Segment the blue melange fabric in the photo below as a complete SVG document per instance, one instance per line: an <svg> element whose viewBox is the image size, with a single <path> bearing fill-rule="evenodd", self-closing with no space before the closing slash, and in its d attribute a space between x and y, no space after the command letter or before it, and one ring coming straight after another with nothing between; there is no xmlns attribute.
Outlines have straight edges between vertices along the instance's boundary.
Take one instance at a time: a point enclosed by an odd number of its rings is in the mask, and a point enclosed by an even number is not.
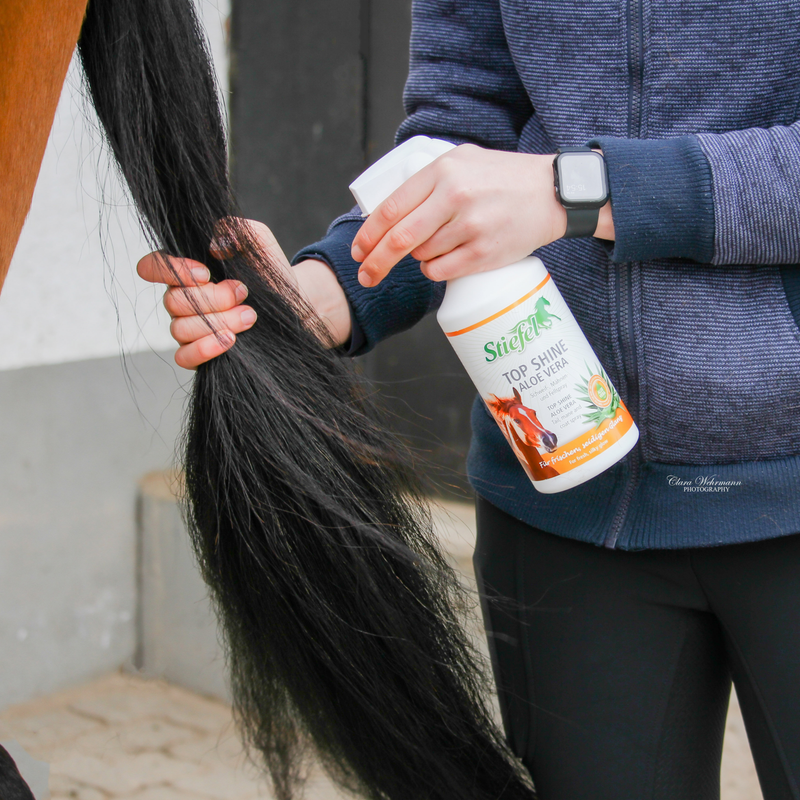
<svg viewBox="0 0 800 800"><path fill-rule="evenodd" d="M558 145L597 143L606 153L617 241L560 240L538 251L641 429L641 443L627 459L594 480L558 495L541 496L531 486L483 405L476 402L468 470L477 491L503 510L534 526L580 540L628 549L689 547L749 541L800 532L800 76L800 0L582 0L415 0L410 73L405 96L408 117L398 132L398 142L418 133L510 151L551 154ZM322 257L336 270L352 304L358 352L411 325L440 304L444 287L426 281L413 260L406 258L378 288L366 290L359 286L349 247L361 218L352 212L334 221L326 237L297 255ZM722 492L714 481L734 481Z"/></svg>

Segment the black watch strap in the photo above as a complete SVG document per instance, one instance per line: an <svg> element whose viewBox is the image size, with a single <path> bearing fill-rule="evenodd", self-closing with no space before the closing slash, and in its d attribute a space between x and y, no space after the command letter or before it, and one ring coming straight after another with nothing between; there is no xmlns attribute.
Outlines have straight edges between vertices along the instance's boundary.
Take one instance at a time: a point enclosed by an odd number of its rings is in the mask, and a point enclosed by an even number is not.
<svg viewBox="0 0 800 800"><path fill-rule="evenodd" d="M567 217L567 227L563 238L573 238L593 236L596 230L599 218L599 209L565 209Z"/></svg>

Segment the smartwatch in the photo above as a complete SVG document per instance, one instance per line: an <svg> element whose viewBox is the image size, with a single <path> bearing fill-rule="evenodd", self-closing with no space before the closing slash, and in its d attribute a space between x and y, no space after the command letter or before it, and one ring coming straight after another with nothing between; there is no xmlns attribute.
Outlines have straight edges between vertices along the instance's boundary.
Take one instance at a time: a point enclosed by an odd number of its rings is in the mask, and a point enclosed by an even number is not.
<svg viewBox="0 0 800 800"><path fill-rule="evenodd" d="M570 238L592 236L596 230L600 208L605 205L609 197L608 181L605 160L602 154L593 150L587 146L558 148L553 164L556 196L567 212L567 228L563 238Z"/></svg>

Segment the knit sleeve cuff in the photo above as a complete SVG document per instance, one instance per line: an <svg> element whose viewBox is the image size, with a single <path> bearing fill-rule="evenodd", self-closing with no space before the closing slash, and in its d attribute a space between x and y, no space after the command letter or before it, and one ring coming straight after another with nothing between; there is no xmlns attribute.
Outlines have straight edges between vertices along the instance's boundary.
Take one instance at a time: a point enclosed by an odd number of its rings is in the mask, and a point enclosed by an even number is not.
<svg viewBox="0 0 800 800"><path fill-rule="evenodd" d="M607 164L616 241L610 257L615 262L641 261L665 258L680 258L710 264L714 253L715 219L710 165L695 135L661 140L652 139L642 140L601 137L589 142L589 146L602 148Z"/></svg>
<svg viewBox="0 0 800 800"><path fill-rule="evenodd" d="M800 259L800 204L797 199L800 182L800 121L791 125L730 131L723 133L700 133L697 138L709 162L713 177L714 207L716 224L714 264L796 264Z"/></svg>
<svg viewBox="0 0 800 800"><path fill-rule="evenodd" d="M346 220L332 226L325 238L302 249L292 260L293 265L306 258L318 258L326 262L335 271L350 304L353 333L347 354L355 356L367 353L379 342L389 336L411 327L430 311L440 305L446 284L432 282L423 275L416 260L410 257L403 259L377 287L365 288L357 281L359 263L353 260L350 253L352 242L362 223L357 220Z"/></svg>

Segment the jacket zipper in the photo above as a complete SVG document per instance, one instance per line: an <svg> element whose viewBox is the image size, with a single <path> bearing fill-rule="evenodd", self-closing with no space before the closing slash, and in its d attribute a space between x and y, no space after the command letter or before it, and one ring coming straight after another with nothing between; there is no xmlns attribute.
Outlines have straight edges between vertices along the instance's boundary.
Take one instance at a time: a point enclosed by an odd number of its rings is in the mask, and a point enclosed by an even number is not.
<svg viewBox="0 0 800 800"><path fill-rule="evenodd" d="M625 385L627 389L627 407L638 420L639 401L638 378L638 360L636 348L634 318L633 272L635 265L634 263L619 266L620 275L616 285L616 301L619 321L625 320L625 325L620 324L620 336ZM631 451L629 458L630 473L625 489L604 544L608 548L615 547L635 492L638 487L640 472L640 444ZM625 358L626 351L630 354L630 359Z"/></svg>
<svg viewBox="0 0 800 800"><path fill-rule="evenodd" d="M628 56L629 88L628 109L629 113L628 122L628 138L641 138L642 116L641 102L644 62L643 0L627 0Z"/></svg>
<svg viewBox="0 0 800 800"><path fill-rule="evenodd" d="M635 419L639 419L638 364L634 319L633 264L619 266L615 296L617 312L620 328L620 342L623 373L627 390L628 407ZM628 138L641 138L642 120L642 91L644 60L643 0L627 0L629 93L628 104ZM615 547L639 482L640 472L640 444L638 443L630 455L630 474L621 500L604 544L608 549Z"/></svg>

